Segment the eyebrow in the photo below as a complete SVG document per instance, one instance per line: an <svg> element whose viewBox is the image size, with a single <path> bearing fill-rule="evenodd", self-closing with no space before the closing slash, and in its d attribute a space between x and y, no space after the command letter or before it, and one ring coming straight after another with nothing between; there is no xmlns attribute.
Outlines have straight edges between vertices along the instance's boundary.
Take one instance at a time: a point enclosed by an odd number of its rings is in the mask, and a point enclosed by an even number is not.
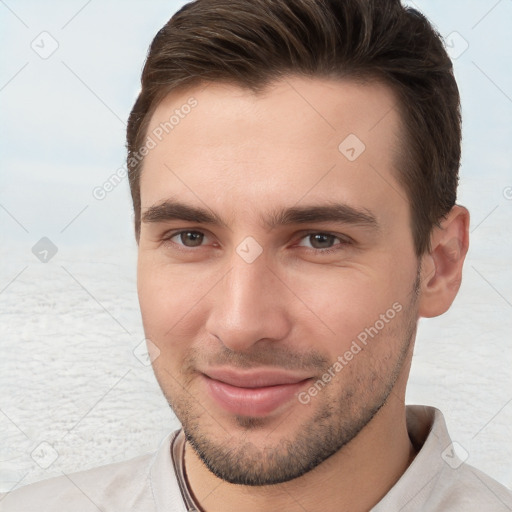
<svg viewBox="0 0 512 512"><path fill-rule="evenodd" d="M227 227L226 223L218 216L213 212L207 209L187 205L175 200L166 200L150 207L142 214L142 222L147 223L155 223L176 220L180 220L205 224L211 224L220 225Z"/></svg>
<svg viewBox="0 0 512 512"><path fill-rule="evenodd" d="M376 216L369 210L365 209L359 209L346 204L336 203L327 203L329 204L297 207L297 206L285 209L275 211L270 215L268 219L263 219L265 225L272 229L279 225L300 224L327 222L332 222L369 227L376 229L379 227Z"/></svg>
<svg viewBox="0 0 512 512"><path fill-rule="evenodd" d="M262 224L270 230L276 227L294 224L303 224L325 222L333 222L372 228L376 230L380 227L376 217L368 208L360 209L344 204L330 202L322 205L298 206L271 211L267 217L261 216ZM188 205L175 200L168 199L158 204L149 207L142 215L142 223L156 223L177 220L228 227L227 223L209 209Z"/></svg>

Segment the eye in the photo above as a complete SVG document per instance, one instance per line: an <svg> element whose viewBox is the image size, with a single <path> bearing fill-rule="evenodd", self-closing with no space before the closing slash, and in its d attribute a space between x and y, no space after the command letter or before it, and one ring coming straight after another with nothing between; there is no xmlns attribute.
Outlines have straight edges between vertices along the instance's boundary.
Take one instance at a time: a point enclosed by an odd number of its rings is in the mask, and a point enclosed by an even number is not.
<svg viewBox="0 0 512 512"><path fill-rule="evenodd" d="M186 230L175 233L170 236L166 238L166 240L186 247L196 247L201 246L205 238L205 234L201 232L192 230Z"/></svg>
<svg viewBox="0 0 512 512"><path fill-rule="evenodd" d="M335 246L342 246L348 244L349 242L335 235L327 233L319 232L311 233L302 238L298 245L304 247L308 247L315 250L324 251L331 249L336 248Z"/></svg>

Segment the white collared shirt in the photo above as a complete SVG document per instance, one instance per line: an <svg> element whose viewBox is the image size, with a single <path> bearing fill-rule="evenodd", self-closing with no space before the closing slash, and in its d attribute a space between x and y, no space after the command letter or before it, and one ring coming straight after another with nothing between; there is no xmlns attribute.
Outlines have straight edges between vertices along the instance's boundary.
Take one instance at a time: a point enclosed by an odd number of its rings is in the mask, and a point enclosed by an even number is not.
<svg viewBox="0 0 512 512"><path fill-rule="evenodd" d="M49 479L25 486L0 496L0 512L190 512L185 503L187 488L181 488L176 474L180 463L171 456L171 449L180 430L170 434L162 443L156 453L135 458L128 461ZM406 406L407 428L412 442L421 449L407 470L387 494L370 512L512 512L512 492L488 476L460 460L454 451L442 413L435 408L423 406Z"/></svg>

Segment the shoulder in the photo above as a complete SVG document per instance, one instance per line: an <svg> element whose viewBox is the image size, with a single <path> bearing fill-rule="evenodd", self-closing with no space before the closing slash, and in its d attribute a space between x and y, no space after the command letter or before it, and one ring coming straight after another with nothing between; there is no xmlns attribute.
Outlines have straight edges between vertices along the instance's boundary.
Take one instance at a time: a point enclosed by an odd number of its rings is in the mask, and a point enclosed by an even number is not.
<svg viewBox="0 0 512 512"><path fill-rule="evenodd" d="M417 455L400 479L382 500L373 508L371 512L386 512L390 510L399 510L403 512L416 512L423 509L432 512L510 512L512 508L512 492L489 476L465 462L456 454L456 444L450 438L442 413L435 408L423 406L407 406L407 426L410 439L417 450Z"/></svg>
<svg viewBox="0 0 512 512"><path fill-rule="evenodd" d="M0 511L5 512L17 511L32 512L39 512L61 510L74 510L83 512L114 509L116 503L122 507L117 510L137 510L137 508L125 508L127 504L135 504L146 499L149 472L152 456L146 455L123 462L107 465L88 470L52 478L25 486L0 496Z"/></svg>
<svg viewBox="0 0 512 512"><path fill-rule="evenodd" d="M439 410L433 409L433 422L430 427L430 431L421 451L425 452L423 460L419 457L420 467L425 473L433 475L431 486L427 486L431 491L425 502L430 510L441 511L488 512L512 511L512 491L478 469L465 462L468 454L462 447L458 448L466 455L461 459L457 453L457 443L453 442L449 435L443 415Z"/></svg>
<svg viewBox="0 0 512 512"><path fill-rule="evenodd" d="M467 512L497 512L501 511L506 512L512 510L512 491L499 483L488 475L468 464L462 463L457 468L446 467L439 473L436 484L436 492L431 496L432 510L459 510Z"/></svg>
<svg viewBox="0 0 512 512"><path fill-rule="evenodd" d="M141 456L125 461L48 479L21 487L8 493L0 494L0 512L53 512L57 510L79 512L105 512L125 510L136 512L153 512L157 508L155 504L160 498L158 494L162 494L162 483L154 480L165 479L166 492L176 496L173 480L175 476L170 460L170 445L176 434L175 431L165 438L156 453Z"/></svg>

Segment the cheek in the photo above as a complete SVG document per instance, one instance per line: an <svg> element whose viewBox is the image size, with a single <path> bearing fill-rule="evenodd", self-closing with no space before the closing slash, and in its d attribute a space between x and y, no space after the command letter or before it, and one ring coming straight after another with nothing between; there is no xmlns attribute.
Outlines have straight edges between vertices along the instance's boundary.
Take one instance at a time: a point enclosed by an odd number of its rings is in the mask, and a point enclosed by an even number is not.
<svg viewBox="0 0 512 512"><path fill-rule="evenodd" d="M401 322L405 306L411 300L409 288L412 288L413 270L400 280L391 270L375 272L357 271L353 269L331 269L331 272L319 274L315 276L296 276L290 281L294 284L293 289L304 304L303 313L296 318L296 322L302 325L302 330L307 330L307 337L323 345L323 349L330 354L332 360L343 354L357 340L364 342L372 340L375 347L378 341L396 334L396 329Z"/></svg>
<svg viewBox="0 0 512 512"><path fill-rule="evenodd" d="M192 326L188 319L197 315L202 298L208 290L208 280L206 280L196 272L189 272L183 266L173 265L156 261L149 255L139 255L137 282L139 301L144 326L147 337L153 336L157 339L162 340L172 337L177 332L182 332L185 325L189 330Z"/></svg>

